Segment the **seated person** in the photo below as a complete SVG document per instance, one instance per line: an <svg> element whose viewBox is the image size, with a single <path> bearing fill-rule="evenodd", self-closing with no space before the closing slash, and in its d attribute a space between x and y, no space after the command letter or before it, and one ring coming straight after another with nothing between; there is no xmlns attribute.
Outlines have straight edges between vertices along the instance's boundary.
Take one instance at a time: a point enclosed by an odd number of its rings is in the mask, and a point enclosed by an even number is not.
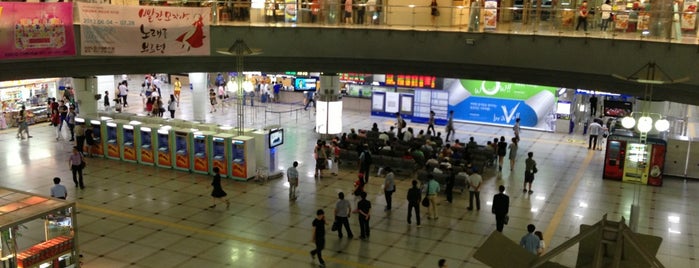
<svg viewBox="0 0 699 268"><path fill-rule="evenodd" d="M433 158L429 158L426 162L425 164L428 168L435 167L439 166L439 161L437 159Z"/></svg>
<svg viewBox="0 0 699 268"><path fill-rule="evenodd" d="M348 148L348 140L347 133L343 133L339 141L340 147L344 149Z"/></svg>
<svg viewBox="0 0 699 268"><path fill-rule="evenodd" d="M459 139L456 139L453 145L452 146L453 149L456 150L464 147L463 146L462 144L461 144Z"/></svg>
<svg viewBox="0 0 699 268"><path fill-rule="evenodd" d="M367 132L366 130L362 130L360 129L357 134L357 137L360 138L366 138L367 136Z"/></svg>
<svg viewBox="0 0 699 268"><path fill-rule="evenodd" d="M470 137L469 140L468 144L466 146L467 149L476 149L478 146L479 145L475 142L474 137Z"/></svg>
<svg viewBox="0 0 699 268"><path fill-rule="evenodd" d="M441 132L437 132L437 135L432 137L431 136L431 140L438 146L441 146L443 144L443 140L441 136Z"/></svg>
<svg viewBox="0 0 699 268"><path fill-rule="evenodd" d="M424 130L420 130L417 136L415 137L419 139L425 138L425 135Z"/></svg>
<svg viewBox="0 0 699 268"><path fill-rule="evenodd" d="M408 127L406 132L404 133L402 141L403 140L405 142L409 142L413 137L413 129L410 127Z"/></svg>
<svg viewBox="0 0 699 268"><path fill-rule="evenodd" d="M450 144L446 144L442 150L441 149L440 156L442 158L448 158L452 157L453 153L453 152L451 149L451 148Z"/></svg>
<svg viewBox="0 0 699 268"><path fill-rule="evenodd" d="M425 157L423 151L418 148L413 148L409 150L413 158L417 164L421 165L425 164Z"/></svg>
<svg viewBox="0 0 699 268"><path fill-rule="evenodd" d="M426 157L430 157L434 154L432 145L430 141L428 141L430 140L426 141L424 145L421 147L420 148L423 152Z"/></svg>
<svg viewBox="0 0 699 268"><path fill-rule="evenodd" d="M383 141L384 146L389 140L389 136L387 132L381 132L383 133L379 134L378 139Z"/></svg>
<svg viewBox="0 0 699 268"><path fill-rule="evenodd" d="M348 136L349 139L353 140L358 138L358 136L354 128L351 128L350 134Z"/></svg>
<svg viewBox="0 0 699 268"><path fill-rule="evenodd" d="M371 130L371 131L375 131L378 132L379 130L377 123L373 123Z"/></svg>

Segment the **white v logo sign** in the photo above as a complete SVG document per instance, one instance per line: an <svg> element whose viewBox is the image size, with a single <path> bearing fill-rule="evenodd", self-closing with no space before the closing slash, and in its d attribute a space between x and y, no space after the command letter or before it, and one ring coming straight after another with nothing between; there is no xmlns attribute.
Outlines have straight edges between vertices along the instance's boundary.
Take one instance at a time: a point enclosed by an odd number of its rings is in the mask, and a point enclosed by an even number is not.
<svg viewBox="0 0 699 268"><path fill-rule="evenodd" d="M505 117L505 120L508 125L513 118L518 107L521 103L520 101L512 110L512 111L508 113L508 110L506 106L505 105L501 105L501 108Z"/></svg>

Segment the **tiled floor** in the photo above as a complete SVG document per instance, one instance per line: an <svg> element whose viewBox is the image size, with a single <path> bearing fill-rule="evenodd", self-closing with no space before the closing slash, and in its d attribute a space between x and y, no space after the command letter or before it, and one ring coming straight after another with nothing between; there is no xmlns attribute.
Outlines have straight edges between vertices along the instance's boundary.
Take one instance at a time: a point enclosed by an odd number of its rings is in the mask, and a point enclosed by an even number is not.
<svg viewBox="0 0 699 268"><path fill-rule="evenodd" d="M332 214L338 191L350 192L355 172L353 167L343 167L339 176L326 176L319 180L313 179L311 147L316 138L311 132L312 112L304 112L296 122L293 115L281 115L288 139L280 150L280 164L285 168L295 159L301 163L300 197L295 203L287 200L288 187L284 180L275 180L263 185L252 182L244 183L225 180L223 186L233 200L229 210L220 207L209 209L210 177L105 159L90 159L86 172L86 190L74 189L66 163L71 146L67 141L54 141L53 128L44 124L30 127L33 139L20 141L14 137L15 129L0 132L0 184L4 186L47 195L54 176L60 176L69 188L69 199L78 202L78 240L85 267L313 267L307 251L311 250L311 222L318 207ZM577 233L580 224L598 222L605 213L613 220L628 216L634 190L640 191L641 208L639 232L664 237L658 257L668 267L697 267L699 223L699 211L693 202L697 199L697 181L667 178L661 188L601 180L603 153L586 149L583 136L524 131L515 172L504 171L500 177L490 169L485 171L482 195L483 211L466 211L467 195L456 194L453 205L441 200L438 207L440 218L436 220L423 219L423 229L408 225L405 220L407 205L404 197L412 178L407 174L398 175L393 211L385 212L380 178L374 177L367 188L373 206L371 223L372 235L369 241L338 239L334 233L328 233L325 254L328 267L436 267L437 259L446 258L450 267L484 267L472 255L495 228L494 217L490 212L490 201L499 184L507 185L511 201L511 221L503 233L515 242L522 236L528 223L533 223L549 237L547 244L553 248ZM502 135L511 136L511 128L458 124L457 138L465 139L472 135L480 142ZM532 195L521 194L524 154L533 150L540 169ZM369 116L365 113L346 112L343 118L346 128L368 128L374 121L386 128L392 120ZM191 93L183 90L183 101L177 117L191 118ZM577 246L553 260L569 266L574 266ZM207 121L228 122L234 112L232 108L209 116ZM248 117L252 126L264 125L264 107L259 107L255 116ZM140 109L136 93L132 93L132 110ZM350 220L353 232L359 232L354 216ZM670 222L668 216L679 216L679 222ZM409 124L423 130L424 125Z"/></svg>

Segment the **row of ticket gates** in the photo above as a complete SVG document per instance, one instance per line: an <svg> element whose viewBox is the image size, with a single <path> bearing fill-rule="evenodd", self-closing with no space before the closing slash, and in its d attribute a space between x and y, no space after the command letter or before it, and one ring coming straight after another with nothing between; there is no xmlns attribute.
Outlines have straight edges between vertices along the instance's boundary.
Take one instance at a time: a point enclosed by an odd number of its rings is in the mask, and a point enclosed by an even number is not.
<svg viewBox="0 0 699 268"><path fill-rule="evenodd" d="M264 167L269 172L274 172L277 168L276 146L283 144L283 129L266 130L244 129L243 135L238 135L238 130L231 127L199 123L175 119L171 120L121 113L119 114L102 114L77 118L76 123L84 123L91 130L97 144L92 149L93 155L124 161L205 174L213 174L213 168L217 167L222 177L227 177L239 180L247 180L255 177L258 167ZM274 146L270 146L270 132L274 138ZM87 152L91 149L86 145L83 152Z"/></svg>

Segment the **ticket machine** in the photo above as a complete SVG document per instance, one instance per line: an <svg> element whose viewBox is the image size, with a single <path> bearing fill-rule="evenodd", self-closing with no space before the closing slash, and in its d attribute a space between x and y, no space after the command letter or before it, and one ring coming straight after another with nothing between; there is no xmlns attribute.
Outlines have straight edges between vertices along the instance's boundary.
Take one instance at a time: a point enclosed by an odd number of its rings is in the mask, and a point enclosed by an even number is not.
<svg viewBox="0 0 699 268"><path fill-rule="evenodd" d="M125 121L117 120L113 120L106 122L106 156L107 158L119 160L121 157L121 144L120 144L123 139L123 133L120 128L121 124Z"/></svg>
<svg viewBox="0 0 699 268"><path fill-rule="evenodd" d="M192 134L193 140L193 172L204 174L210 174L212 167L212 162L211 158L212 154L212 138L215 132L207 131L197 131Z"/></svg>
<svg viewBox="0 0 699 268"><path fill-rule="evenodd" d="M191 129L177 128L173 128L169 131L171 131L173 136L173 143L172 145L174 150L173 154L174 164L173 168L180 170L191 171L192 167L193 156L192 149L192 135L194 131Z"/></svg>
<svg viewBox="0 0 699 268"><path fill-rule="evenodd" d="M157 157L156 166L161 167L168 168L172 168L174 164L173 157L174 150L173 147L173 140L172 136L171 127L166 125L161 127L157 129L156 136L154 143L156 149Z"/></svg>
<svg viewBox="0 0 699 268"><path fill-rule="evenodd" d="M233 134L223 133L218 133L212 136L212 170L215 166L219 169L221 177L231 177L230 159L231 153L229 150L231 148L225 145L232 144L231 140L234 136Z"/></svg>
<svg viewBox="0 0 699 268"><path fill-rule="evenodd" d="M127 123L121 124L121 129L123 137L120 142L121 160L129 162L137 162L137 149L138 129L141 124L139 121L131 121Z"/></svg>
<svg viewBox="0 0 699 268"><path fill-rule="evenodd" d="M639 137L628 131L622 130L614 133L607 138L607 146L605 156L603 175L603 179L620 180L626 182L633 182L657 186L662 186L662 176L665 162L666 144L665 140L655 137L648 137L646 143L641 143Z"/></svg>
<svg viewBox="0 0 699 268"><path fill-rule="evenodd" d="M137 159L139 163L146 165L155 165L155 158L154 158L157 141L156 133L157 133L158 126L154 125L139 125L138 132L136 142Z"/></svg>
<svg viewBox="0 0 699 268"><path fill-rule="evenodd" d="M241 180L246 181L255 176L256 169L255 148L255 140L253 137L243 136L238 136L231 139L230 145L231 157L231 177L237 180Z"/></svg>

